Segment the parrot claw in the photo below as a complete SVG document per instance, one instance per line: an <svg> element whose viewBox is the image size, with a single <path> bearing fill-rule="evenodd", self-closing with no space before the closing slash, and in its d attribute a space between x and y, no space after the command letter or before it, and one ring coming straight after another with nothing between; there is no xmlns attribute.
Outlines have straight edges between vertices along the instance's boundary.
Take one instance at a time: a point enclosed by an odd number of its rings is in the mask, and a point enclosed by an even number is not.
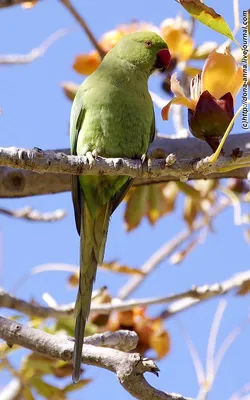
<svg viewBox="0 0 250 400"><path fill-rule="evenodd" d="M97 150L95 150L91 151L93 152L89 151L86 153L86 157L88 161L90 169L94 166L92 165L95 165L96 157L97 159L98 155Z"/></svg>
<svg viewBox="0 0 250 400"><path fill-rule="evenodd" d="M149 172L151 172L152 168L152 160L151 156L148 155L148 153L144 153L141 158L142 164L146 164L147 166L148 173Z"/></svg>

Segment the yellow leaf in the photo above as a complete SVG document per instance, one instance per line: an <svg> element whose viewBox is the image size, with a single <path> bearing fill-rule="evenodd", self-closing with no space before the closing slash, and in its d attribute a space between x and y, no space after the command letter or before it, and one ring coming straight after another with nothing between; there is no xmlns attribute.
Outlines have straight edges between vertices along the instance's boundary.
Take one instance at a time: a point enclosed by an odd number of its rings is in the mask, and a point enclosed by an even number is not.
<svg viewBox="0 0 250 400"><path fill-rule="evenodd" d="M112 272L122 273L132 275L144 275L144 273L138 269L126 265L122 265L120 264L116 261L114 261L107 263L103 263L101 266L101 268Z"/></svg>
<svg viewBox="0 0 250 400"><path fill-rule="evenodd" d="M185 194L189 196L194 200L200 201L201 199L201 193L197 190L191 185L184 182L178 181L177 180L176 184L178 187L180 191L181 191Z"/></svg>
<svg viewBox="0 0 250 400"><path fill-rule="evenodd" d="M127 197L127 202L124 216L125 224L126 229L128 232L134 229L140 224L142 217L146 214L147 210L148 187L148 186L144 185L136 188L131 188Z"/></svg>
<svg viewBox="0 0 250 400"><path fill-rule="evenodd" d="M179 0L180 3L189 14L196 19L205 25L232 40L240 46L234 37L231 30L222 16L217 13L213 8L207 6L199 0Z"/></svg>
<svg viewBox="0 0 250 400"><path fill-rule="evenodd" d="M190 229L192 229L193 225L194 222L197 215L200 210L198 203L198 202L191 197L190 196L186 196L184 206L184 219L187 223Z"/></svg>

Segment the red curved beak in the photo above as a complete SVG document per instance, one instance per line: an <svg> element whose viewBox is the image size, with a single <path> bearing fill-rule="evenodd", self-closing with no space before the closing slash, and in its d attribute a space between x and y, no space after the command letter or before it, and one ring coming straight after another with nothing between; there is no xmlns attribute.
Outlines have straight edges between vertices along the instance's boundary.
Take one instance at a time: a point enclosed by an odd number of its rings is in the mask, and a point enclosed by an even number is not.
<svg viewBox="0 0 250 400"><path fill-rule="evenodd" d="M156 68L159 69L163 68L167 69L169 65L171 60L171 56L169 50L167 49L161 49L157 54Z"/></svg>

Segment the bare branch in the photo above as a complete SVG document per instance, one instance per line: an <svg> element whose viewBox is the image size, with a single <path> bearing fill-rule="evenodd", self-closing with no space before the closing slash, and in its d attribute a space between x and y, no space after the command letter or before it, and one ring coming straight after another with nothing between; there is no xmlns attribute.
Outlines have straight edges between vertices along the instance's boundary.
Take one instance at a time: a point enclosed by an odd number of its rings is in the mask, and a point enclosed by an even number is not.
<svg viewBox="0 0 250 400"><path fill-rule="evenodd" d="M51 212L41 213L39 211L35 210L28 206L21 209L15 210L11 210L3 208L0 207L0 214L2 214L16 218L21 219L23 219L31 221L48 222L52 222L60 220L64 218L67 214L64 210L60 209Z"/></svg>
<svg viewBox="0 0 250 400"><path fill-rule="evenodd" d="M143 265L140 269L141 272L143 272L143 275L133 277L120 289L119 294L119 298L126 299L131 293L135 291L142 282L148 277L150 273L160 265L163 260L171 256L190 236L204 227L208 225L208 220L206 216L205 218L200 219L195 222L191 233L189 229L187 229L181 232L175 237L158 249ZM226 201L219 206L213 212L210 216L210 220L211 219L217 216L227 205Z"/></svg>
<svg viewBox="0 0 250 400"><path fill-rule="evenodd" d="M114 311L124 311L133 309L134 307L143 306L149 306L159 304L174 303L169 307L173 309L171 314L169 309L161 314L162 319L177 313L173 311L177 304L182 303L186 305L177 310L179 312L193 305L209 299L223 295L236 289L247 287L250 283L250 270L235 275L228 279L220 283L215 283L211 285L205 285L198 287L194 287L186 291L175 294L162 297L157 297L142 299L134 299L125 301L121 301L115 298L112 303L98 304L92 303L91 310L92 313L97 313L108 314ZM0 307L16 310L22 312L27 315L42 318L58 318L72 315L74 311L74 303L53 307L43 306L23 300L9 294L2 289L0 291Z"/></svg>
<svg viewBox="0 0 250 400"><path fill-rule="evenodd" d="M0 65L15 65L32 63L34 61L38 58L42 57L46 52L52 44L60 38L68 34L69 30L70 29L59 29L51 35L37 48L32 49L28 54L18 54L4 55L0 55ZM1 7L1 0L0 2L0 9Z"/></svg>
<svg viewBox="0 0 250 400"><path fill-rule="evenodd" d="M30 170L13 169L21 165L12 163L12 168L4 167L0 167L0 197L4 198L11 197L22 197L43 194L59 193L70 190L70 176L63 173L53 174L55 173L44 173L42 179L37 179L37 173ZM194 159L196 160L210 155L210 150L207 144L199 140L193 138L181 139L172 139L159 135L150 147L150 151L153 155L156 149L160 149L166 156L170 153L174 153L178 160L187 160L191 165ZM250 141L250 133L242 134L230 135L227 140L225 147L225 153L230 155L234 148L239 147L243 151L249 150ZM164 175L156 176L153 175L146 179L141 177L135 178L135 185L150 184L170 181L179 179L178 177L168 173L169 169L165 169ZM249 168L243 168L227 172L210 174L208 178L225 178L223 177L247 178ZM204 178L202 174L193 170L188 179L199 179ZM69 155L69 149L59 149L55 152L62 152Z"/></svg>
<svg viewBox="0 0 250 400"><path fill-rule="evenodd" d="M106 54L97 41L86 22L69 0L60 0L63 5L64 5L77 21L83 29L86 34L91 42L98 52L101 58L103 58L105 55Z"/></svg>
<svg viewBox="0 0 250 400"><path fill-rule="evenodd" d="M118 350L93 346L89 345L83 345L82 362L88 365L91 365L106 369L115 373L121 385L136 399L149 400L188 400L181 396L174 394L170 394L157 390L147 383L143 375L146 372L157 374L159 370L153 361L142 357L136 353L126 353ZM0 317L0 337L10 345L16 344L31 350L41 353L46 356L67 361L72 361L73 345L74 343L59 336L52 335L42 331L28 327L16 322Z"/></svg>

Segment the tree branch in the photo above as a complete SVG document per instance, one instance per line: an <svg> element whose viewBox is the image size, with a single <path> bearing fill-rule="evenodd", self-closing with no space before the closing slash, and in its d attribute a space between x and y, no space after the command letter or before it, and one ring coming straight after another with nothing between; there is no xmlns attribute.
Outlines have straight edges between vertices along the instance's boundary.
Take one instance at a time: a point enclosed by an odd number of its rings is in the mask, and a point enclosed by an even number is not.
<svg viewBox="0 0 250 400"><path fill-rule="evenodd" d="M4 198L13 197L22 197L43 194L58 193L70 190L70 175L62 173L44 173L42 179L37 179L37 173L30 170L13 169L20 166L20 162L15 163L11 163L12 168L4 167L0 156L0 197ZM210 150L207 144L194 138L178 139L172 139L161 136L150 145L150 151L154 156L154 152L158 149L167 156L170 152L176 155L177 160L185 160L192 166L193 160L203 158L210 154ZM240 134L230 135L227 140L225 147L225 153L230 155L234 148L239 147L243 152L248 151L250 143L250 133ZM178 176L173 176L173 174L169 174L169 169L167 169L159 177L152 175L146 179L141 177L135 178L135 185L150 184L170 181L179 179ZM226 178L230 177L247 178L249 168L243 168L227 172L210 174L208 178ZM204 178L203 174L193 170L188 179L199 179ZM69 149L59 149L55 152L69 154Z"/></svg>
<svg viewBox="0 0 250 400"><path fill-rule="evenodd" d="M73 16L83 29L90 41L98 52L101 58L103 58L105 55L106 54L97 41L86 22L69 0L60 0L61 2L68 10Z"/></svg>
<svg viewBox="0 0 250 400"><path fill-rule="evenodd" d="M147 306L161 304L172 303L167 311L164 311L164 318L183 310L208 299L223 295L235 289L240 293L250 286L250 270L248 271L239 273L220 283L215 283L211 285L204 285L199 287L195 287L183 292L167 296L142 299L135 299L124 301L114 299L112 303L99 304L97 305L93 303L91 307L91 313L109 314L113 311L125 311L133 309L135 307ZM0 307L20 311L27 315L42 318L58 318L73 315L74 309L74 303L53 307L43 306L25 301L9 294L1 289L0 292ZM96 344L105 343L104 340L109 340L106 345L110 347L111 343L115 343L115 347L122 340L125 333L117 334L117 337L103 338L100 334L95 337L96 342L88 342L91 344ZM91 340L94 340L92 335Z"/></svg>
<svg viewBox="0 0 250 400"><path fill-rule="evenodd" d="M144 263L140 269L140 270L144 274L140 275L134 276L119 290L119 299L125 299L131 295L142 283L161 263L165 259L171 256L191 235L200 230L208 224L208 216L204 217L206 218L201 218L195 221L191 233L190 229L186 229L181 232L169 241L162 246ZM215 209L213 211L209 217L209 220L211 220L223 211L228 204L227 202L222 203Z"/></svg>
<svg viewBox="0 0 250 400"><path fill-rule="evenodd" d="M143 358L138 353L127 353L112 349L92 346L90 345L83 345L82 362L88 365L91 365L106 369L115 373L120 383L134 398L144 400L188 400L183 397L178 395L165 393L154 388L148 384L143 375L146 372L157 374L159 370L153 361ZM58 336L52 335L42 331L28 327L16 322L0 317L0 337L10 345L16 344L31 350L41 353L46 356L67 361L72 361L73 343Z"/></svg>
<svg viewBox="0 0 250 400"><path fill-rule="evenodd" d="M60 38L66 35L69 31L69 29L59 29L51 35L37 48L32 49L28 54L16 54L4 55L0 55L0 65L10 65L27 64L32 62L36 60L37 58L42 57L51 45ZM1 1L0 3L0 9L1 7Z"/></svg>
<svg viewBox="0 0 250 400"><path fill-rule="evenodd" d="M58 209L54 211L50 212L41 213L38 211L28 206L21 209L15 210L11 210L3 208L0 207L0 214L13 217L15 218L29 220L27 221L52 222L57 221L63 219L67 214L64 210Z"/></svg>
<svg viewBox="0 0 250 400"><path fill-rule="evenodd" d="M209 177L213 173L218 173L222 170L227 170L250 166L250 151L242 151L241 156L236 158L233 155L221 156L216 163L206 165L204 170L204 162L199 161L195 158L189 159L175 159L170 155L165 158L153 160L151 171L147 171L147 166L137 159L115 158L106 159L101 157L96 158L94 165L90 168L86 156L68 156L63 153L58 153L51 151L43 151L37 148L32 150L20 148L11 147L9 148L0 148L0 165L10 167L18 167L23 169L35 171L39 173L49 172L56 173L61 173L77 175L123 175L130 176L134 178L142 178L146 179L163 177L167 175L173 178L182 180L191 176L194 172L199 173L200 178Z"/></svg>

